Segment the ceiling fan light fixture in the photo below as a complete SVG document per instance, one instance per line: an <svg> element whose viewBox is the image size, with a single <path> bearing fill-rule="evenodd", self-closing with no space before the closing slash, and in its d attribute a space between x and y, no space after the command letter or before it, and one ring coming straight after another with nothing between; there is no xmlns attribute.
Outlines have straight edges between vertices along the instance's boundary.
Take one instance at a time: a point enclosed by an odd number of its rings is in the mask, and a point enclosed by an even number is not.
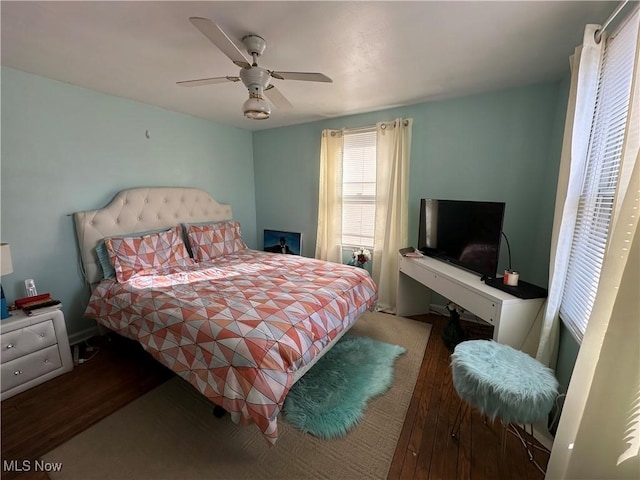
<svg viewBox="0 0 640 480"><path fill-rule="evenodd" d="M244 102L242 110L246 118L254 120L261 120L268 119L271 113L271 109L269 105L260 94L254 93L250 93L249 98Z"/></svg>

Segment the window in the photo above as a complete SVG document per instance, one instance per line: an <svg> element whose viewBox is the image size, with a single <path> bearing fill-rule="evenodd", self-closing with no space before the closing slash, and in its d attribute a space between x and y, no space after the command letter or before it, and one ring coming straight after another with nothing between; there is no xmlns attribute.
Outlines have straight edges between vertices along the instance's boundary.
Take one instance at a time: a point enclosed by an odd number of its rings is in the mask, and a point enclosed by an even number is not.
<svg viewBox="0 0 640 480"><path fill-rule="evenodd" d="M560 309L560 316L576 340L581 344L594 303L607 242L617 185L622 148L629 107L638 24L636 12L632 20L627 22L606 41L599 76L594 113L592 119L584 182L580 196L566 279Z"/></svg>
<svg viewBox="0 0 640 480"><path fill-rule="evenodd" d="M375 128L364 130L353 131L345 130L344 137L342 179L342 245L348 247L362 247L373 248L374 236L376 193L376 132Z"/></svg>

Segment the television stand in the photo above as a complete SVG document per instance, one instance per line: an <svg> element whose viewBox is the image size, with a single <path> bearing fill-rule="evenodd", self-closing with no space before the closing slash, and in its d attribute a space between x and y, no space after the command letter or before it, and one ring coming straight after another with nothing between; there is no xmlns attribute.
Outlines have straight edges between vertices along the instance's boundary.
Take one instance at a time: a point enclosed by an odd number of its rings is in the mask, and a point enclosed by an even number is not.
<svg viewBox="0 0 640 480"><path fill-rule="evenodd" d="M532 298L520 298L510 293L493 287L484 283L479 276L457 267L430 257L416 258L399 256L396 314L400 316L408 316L428 313L430 309L432 291L441 295L494 327L493 339L498 342L526 352L533 355L536 351L526 351L525 342L544 303L544 297Z"/></svg>

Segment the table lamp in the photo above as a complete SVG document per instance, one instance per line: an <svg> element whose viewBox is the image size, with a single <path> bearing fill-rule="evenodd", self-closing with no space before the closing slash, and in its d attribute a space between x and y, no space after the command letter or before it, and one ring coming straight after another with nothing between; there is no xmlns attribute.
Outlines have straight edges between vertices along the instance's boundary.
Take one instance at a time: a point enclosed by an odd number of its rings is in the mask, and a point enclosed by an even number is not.
<svg viewBox="0 0 640 480"><path fill-rule="evenodd" d="M13 272L12 261L11 256L10 245L7 243L0 243L0 276L4 276L9 274ZM8 311L7 303L2 286L0 285L1 300L0 315L0 319L5 319L11 316Z"/></svg>

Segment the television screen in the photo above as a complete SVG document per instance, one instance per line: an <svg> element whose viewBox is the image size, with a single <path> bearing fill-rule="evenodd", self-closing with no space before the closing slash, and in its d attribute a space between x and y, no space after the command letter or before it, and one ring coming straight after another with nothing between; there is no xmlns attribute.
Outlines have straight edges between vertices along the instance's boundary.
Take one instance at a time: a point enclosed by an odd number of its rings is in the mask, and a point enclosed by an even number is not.
<svg viewBox="0 0 640 480"><path fill-rule="evenodd" d="M489 202L433 199L421 199L419 227L418 249L427 255L452 263L483 276L495 277L498 263L505 204L501 202Z"/></svg>

